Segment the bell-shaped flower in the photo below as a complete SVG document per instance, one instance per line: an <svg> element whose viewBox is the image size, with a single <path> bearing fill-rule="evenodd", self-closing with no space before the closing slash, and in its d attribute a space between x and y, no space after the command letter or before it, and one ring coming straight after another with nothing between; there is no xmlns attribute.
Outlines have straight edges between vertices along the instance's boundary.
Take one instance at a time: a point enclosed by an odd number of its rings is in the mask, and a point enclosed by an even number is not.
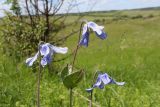
<svg viewBox="0 0 160 107"><path fill-rule="evenodd" d="M34 62L35 62L38 57L39 56L43 56L43 58L41 60L41 64L43 67L48 64L51 63L52 59L52 55L55 53L57 53L66 54L68 50L68 48L66 47L57 47L48 43L43 43L45 44L41 44L39 47L39 50L34 57L28 58L27 57L26 63L28 66L32 66Z"/></svg>
<svg viewBox="0 0 160 107"><path fill-rule="evenodd" d="M85 90L88 92L91 92L93 89L97 87L98 88L103 89L105 85L111 84L115 84L121 86L125 84L125 82L117 82L113 79L106 73L102 74L99 74L95 84L90 88Z"/></svg>
<svg viewBox="0 0 160 107"><path fill-rule="evenodd" d="M103 40L104 39L106 39L107 35L103 30L105 28L102 26L100 26L93 22L86 22L88 23L84 24L82 33L82 37L79 44L82 45L86 46L87 47L88 46L89 38L89 28L93 30L98 37Z"/></svg>

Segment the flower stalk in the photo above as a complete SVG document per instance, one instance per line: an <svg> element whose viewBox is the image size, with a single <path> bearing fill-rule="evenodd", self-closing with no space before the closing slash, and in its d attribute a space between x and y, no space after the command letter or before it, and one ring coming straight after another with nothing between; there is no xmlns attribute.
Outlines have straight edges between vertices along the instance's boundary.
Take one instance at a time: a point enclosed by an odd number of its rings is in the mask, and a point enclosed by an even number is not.
<svg viewBox="0 0 160 107"><path fill-rule="evenodd" d="M71 67L72 70L70 71L73 71L73 69L77 55L79 47L80 47L79 43L80 41L82 28L84 22L82 22L80 26L80 30L79 34L76 48L74 52L74 55L72 65L72 69ZM70 90L70 107L72 107L73 103L73 89L72 88L68 89Z"/></svg>
<svg viewBox="0 0 160 107"><path fill-rule="evenodd" d="M83 24L83 21L80 26L80 30L78 38L77 46L74 53L74 56L72 64L72 70L76 59L76 58L78 51L78 50L80 46L79 44L81 36L81 32Z"/></svg>
<svg viewBox="0 0 160 107"><path fill-rule="evenodd" d="M37 86L37 107L40 107L40 83L41 75L42 67L40 61L39 62L39 66L38 75L37 79L38 77ZM41 56L40 59L41 61Z"/></svg>
<svg viewBox="0 0 160 107"><path fill-rule="evenodd" d="M92 107L92 103L93 95L93 90L91 90L90 94L90 98L89 107ZM92 81L92 85L91 88L93 86L96 76L98 73L98 72L97 70L94 74Z"/></svg>
<svg viewBox="0 0 160 107"><path fill-rule="evenodd" d="M71 87L70 92L70 107L72 107L73 99L73 94L72 96L73 92Z"/></svg>
<svg viewBox="0 0 160 107"><path fill-rule="evenodd" d="M90 98L89 107L92 107L92 102L93 90L90 92Z"/></svg>
<svg viewBox="0 0 160 107"><path fill-rule="evenodd" d="M39 57L39 66L38 75L37 79L38 77L37 82L37 107L40 107L40 82L42 69L41 61L41 57ZM38 50L40 54L40 46L42 42L40 42L38 46Z"/></svg>

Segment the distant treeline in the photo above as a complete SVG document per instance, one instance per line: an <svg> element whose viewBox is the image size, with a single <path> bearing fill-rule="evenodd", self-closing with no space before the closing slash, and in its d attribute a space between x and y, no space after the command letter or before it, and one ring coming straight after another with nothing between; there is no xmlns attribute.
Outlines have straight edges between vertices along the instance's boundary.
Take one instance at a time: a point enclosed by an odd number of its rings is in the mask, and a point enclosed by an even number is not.
<svg viewBox="0 0 160 107"><path fill-rule="evenodd" d="M77 16L77 15L81 15L94 16L98 16L95 14L100 13L110 13L117 12L126 11L124 10L128 11L132 11L137 10L141 11L146 10L160 10L160 6L156 7L149 7L145 8L131 9L117 10L101 11L93 11L89 12L75 13L68 13L68 15ZM100 17L104 17L106 15L97 15ZM64 15L62 14L56 14L59 16Z"/></svg>

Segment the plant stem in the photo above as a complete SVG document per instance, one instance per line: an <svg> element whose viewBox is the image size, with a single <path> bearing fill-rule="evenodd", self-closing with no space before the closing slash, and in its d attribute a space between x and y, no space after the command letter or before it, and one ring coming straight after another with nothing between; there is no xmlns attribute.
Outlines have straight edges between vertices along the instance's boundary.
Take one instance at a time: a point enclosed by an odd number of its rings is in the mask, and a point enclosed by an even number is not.
<svg viewBox="0 0 160 107"><path fill-rule="evenodd" d="M80 26L80 30L78 40L77 42L77 46L74 53L74 56L72 64L72 72L73 70L73 69L76 58L78 52L79 46L80 48L79 44L81 36L81 31L83 23L83 21ZM73 101L73 89L71 87L70 92L70 107L72 107Z"/></svg>
<svg viewBox="0 0 160 107"><path fill-rule="evenodd" d="M93 91L91 91L90 98L90 100L89 107L92 107L92 99Z"/></svg>
<svg viewBox="0 0 160 107"><path fill-rule="evenodd" d="M39 66L38 75L37 88L37 107L40 107L40 83L41 71L42 70L41 67L42 69L41 65L41 63Z"/></svg>
<svg viewBox="0 0 160 107"><path fill-rule="evenodd" d="M92 107L92 101L93 93L93 89L90 94L90 98L89 107ZM94 84L95 79L97 74L98 74L99 71L96 71L94 74L92 81L92 84ZM92 86L91 85L91 87L92 87Z"/></svg>
<svg viewBox="0 0 160 107"><path fill-rule="evenodd" d="M37 107L40 107L40 85L41 73L42 69L41 62L41 55L40 57L39 60L40 58L39 63L39 67L38 74L37 79L38 77L37 82ZM39 50L40 50L40 46L41 42L39 44ZM38 52L40 53L40 51Z"/></svg>
<svg viewBox="0 0 160 107"><path fill-rule="evenodd" d="M70 107L72 107L73 99L72 101L73 94L72 96L73 92L71 87L70 92Z"/></svg>
<svg viewBox="0 0 160 107"><path fill-rule="evenodd" d="M78 51L78 50L80 46L79 44L81 36L81 31L83 23L83 21L80 26L80 30L78 39L77 43L77 47L76 47L73 60L72 65L72 70L76 59L76 58Z"/></svg>

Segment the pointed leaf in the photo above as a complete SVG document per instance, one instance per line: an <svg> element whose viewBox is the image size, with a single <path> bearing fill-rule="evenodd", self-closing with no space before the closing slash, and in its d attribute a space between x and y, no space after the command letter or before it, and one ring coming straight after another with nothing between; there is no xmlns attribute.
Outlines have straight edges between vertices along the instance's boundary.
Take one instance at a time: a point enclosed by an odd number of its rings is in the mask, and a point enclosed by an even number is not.
<svg viewBox="0 0 160 107"><path fill-rule="evenodd" d="M67 88L72 89L78 85L78 84L82 79L84 75L84 71L82 70L75 72L69 75L64 78L63 83Z"/></svg>

